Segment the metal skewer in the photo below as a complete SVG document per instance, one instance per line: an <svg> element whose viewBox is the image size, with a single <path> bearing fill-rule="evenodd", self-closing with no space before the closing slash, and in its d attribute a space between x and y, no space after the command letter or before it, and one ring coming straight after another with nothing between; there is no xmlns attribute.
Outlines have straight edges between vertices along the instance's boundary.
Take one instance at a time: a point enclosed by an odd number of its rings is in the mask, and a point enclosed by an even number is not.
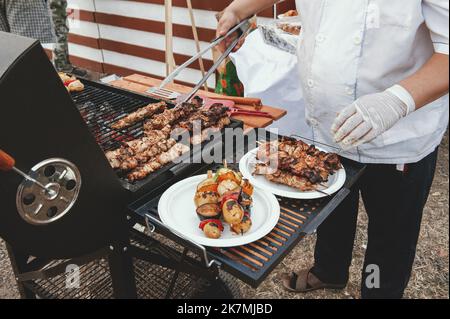
<svg viewBox="0 0 450 319"><path fill-rule="evenodd" d="M321 190L317 188L314 190L322 194L328 196L326 197L331 196L331 195L326 192Z"/></svg>
<svg viewBox="0 0 450 319"><path fill-rule="evenodd" d="M294 137L308 141L313 143L313 145L319 144L333 149L337 151L339 155L343 150L342 149L325 143L317 142L316 140L304 137L299 135L294 134L289 137Z"/></svg>
<svg viewBox="0 0 450 319"><path fill-rule="evenodd" d="M25 178L27 180L35 184L45 191L48 195L53 196L56 192L53 190L47 187L21 170L16 167L15 166L15 159L8 154L2 150L0 148L0 171L13 171Z"/></svg>

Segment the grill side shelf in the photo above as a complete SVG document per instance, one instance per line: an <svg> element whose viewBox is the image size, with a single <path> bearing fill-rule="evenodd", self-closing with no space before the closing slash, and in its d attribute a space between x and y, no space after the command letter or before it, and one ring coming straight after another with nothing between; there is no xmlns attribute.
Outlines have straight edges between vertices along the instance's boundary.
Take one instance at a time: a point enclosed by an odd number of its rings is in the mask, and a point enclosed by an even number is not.
<svg viewBox="0 0 450 319"><path fill-rule="evenodd" d="M348 195L350 191L347 187L351 187L363 170L363 166L352 166L353 163L345 163L347 172L347 185L332 197L315 200L296 200L277 197L281 208L280 220L272 232L260 240L244 246L229 248L207 248L208 255L222 264L222 268L248 284L256 288L297 244L309 233L316 229ZM158 205L160 194L154 193L144 198L130 206L130 210L138 214L141 218L149 213L159 220ZM185 246L186 243L163 227L159 227L156 231ZM208 170L203 168L198 174L204 173ZM216 169L218 165L209 168Z"/></svg>

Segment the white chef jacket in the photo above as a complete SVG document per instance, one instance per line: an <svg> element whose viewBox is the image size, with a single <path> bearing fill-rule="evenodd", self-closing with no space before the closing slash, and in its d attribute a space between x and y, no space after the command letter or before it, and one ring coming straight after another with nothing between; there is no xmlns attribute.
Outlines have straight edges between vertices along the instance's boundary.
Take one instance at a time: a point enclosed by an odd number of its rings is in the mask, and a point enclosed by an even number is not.
<svg viewBox="0 0 450 319"><path fill-rule="evenodd" d="M258 29L248 35L244 44L237 52L230 55L235 65L239 79L245 87L245 97L260 97L264 105L278 106L286 110L288 115L276 121L270 126L267 129L282 135L287 136L296 135L311 139L311 130L306 123L305 118L305 112L303 95L300 82L298 80L298 65L297 56L274 47L265 43L261 31Z"/></svg>
<svg viewBox="0 0 450 319"><path fill-rule="evenodd" d="M364 95L383 91L414 73L424 65L434 52L448 54L449 28L449 0L295 0L302 19L302 29L299 46L299 64L301 80L306 102L306 119L312 130L316 141L337 147L331 132L331 126L339 112L358 98ZM419 161L434 151L441 141L449 122L448 95L433 102L402 119L392 128L371 142L350 151L341 153L345 157L365 163L405 164Z"/></svg>

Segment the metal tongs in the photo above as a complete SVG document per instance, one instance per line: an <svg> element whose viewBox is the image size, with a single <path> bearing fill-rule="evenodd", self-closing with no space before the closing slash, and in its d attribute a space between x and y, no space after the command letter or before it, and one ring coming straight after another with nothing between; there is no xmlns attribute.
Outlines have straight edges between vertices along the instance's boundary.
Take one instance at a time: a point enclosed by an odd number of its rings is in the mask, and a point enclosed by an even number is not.
<svg viewBox="0 0 450 319"><path fill-rule="evenodd" d="M181 72L211 49L221 43L235 32L239 32L239 35L231 44L219 58L212 67L198 83L191 92L183 96L181 100L177 101L177 107L191 100L195 96L198 91L206 82L209 78L229 55L243 37L244 39L251 27L250 19L245 19L233 28L225 35L214 40L204 49L176 69L164 80L162 82L159 87L150 88L146 93L153 94L161 90L175 79Z"/></svg>

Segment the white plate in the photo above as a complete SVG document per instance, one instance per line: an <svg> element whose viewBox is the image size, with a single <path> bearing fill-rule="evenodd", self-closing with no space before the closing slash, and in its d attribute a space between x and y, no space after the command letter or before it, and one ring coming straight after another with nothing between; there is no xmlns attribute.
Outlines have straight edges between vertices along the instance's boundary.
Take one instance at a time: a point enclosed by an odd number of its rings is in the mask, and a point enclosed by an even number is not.
<svg viewBox="0 0 450 319"><path fill-rule="evenodd" d="M259 176L254 176L253 173L255 165L258 161L256 158L258 147L245 155L241 160L239 164L240 170L244 177L250 181L255 186L266 190L276 195L283 197L295 199L316 199L328 196L323 193L315 191L303 192L285 185L282 185L271 182L261 175ZM346 180L346 173L344 167L329 177L329 181L326 184L328 188L319 189L329 195L334 194L342 188Z"/></svg>
<svg viewBox="0 0 450 319"><path fill-rule="evenodd" d="M236 235L231 232L229 226L224 223L224 231L220 239L213 239L207 238L199 227L200 221L197 216L194 201L195 192L199 183L207 178L207 175L199 175L183 180L169 188L162 196L159 202L158 207L159 215L163 223L177 232L201 245L212 247L232 247L244 245L258 240L270 233L278 222L280 214L280 206L275 196L269 192L256 188L253 197L253 206L251 212L252 226L249 232L243 235Z"/></svg>

